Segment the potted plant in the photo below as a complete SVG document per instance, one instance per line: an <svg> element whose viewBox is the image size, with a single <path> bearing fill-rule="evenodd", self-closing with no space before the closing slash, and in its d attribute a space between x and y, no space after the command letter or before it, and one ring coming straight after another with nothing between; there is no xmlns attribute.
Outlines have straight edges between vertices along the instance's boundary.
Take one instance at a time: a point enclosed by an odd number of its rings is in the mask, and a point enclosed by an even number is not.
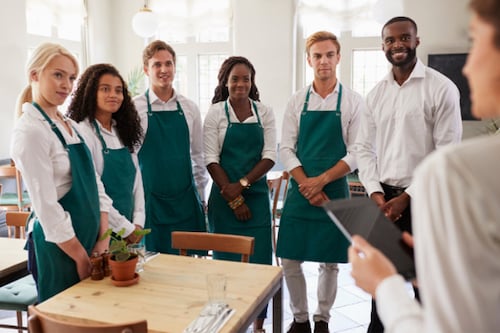
<svg viewBox="0 0 500 333"><path fill-rule="evenodd" d="M136 265L138 260L138 255L130 250L129 245L126 240L122 237L126 229L121 230L117 233L113 233L112 229L108 229L105 234L103 234L102 239L111 238L109 249L110 256L109 261L113 283L117 285L128 285L137 282L138 276L135 272ZM138 236L143 236L150 233L152 229L144 229L142 230L135 230L134 234Z"/></svg>

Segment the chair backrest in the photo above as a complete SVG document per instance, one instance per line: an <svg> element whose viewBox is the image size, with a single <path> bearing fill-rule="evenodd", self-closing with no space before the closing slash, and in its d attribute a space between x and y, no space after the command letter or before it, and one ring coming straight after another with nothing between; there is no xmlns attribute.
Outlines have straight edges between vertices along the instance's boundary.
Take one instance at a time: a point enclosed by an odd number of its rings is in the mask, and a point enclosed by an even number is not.
<svg viewBox="0 0 500 333"><path fill-rule="evenodd" d="M22 177L20 171L11 163L10 165L6 165L0 166L0 178L11 178L15 179L16 185L16 193L6 193L5 188L0 198L0 206L8 210L21 210L25 208L30 206L29 198L25 198L23 191Z"/></svg>
<svg viewBox="0 0 500 333"><path fill-rule="evenodd" d="M15 238L25 238L25 229L28 217L30 216L30 212L7 211L6 214L6 223L8 230L8 236L12 238L12 236Z"/></svg>
<svg viewBox="0 0 500 333"><path fill-rule="evenodd" d="M241 254L241 262L248 262L251 254L252 256L254 249L254 238L252 237L228 234L222 234L203 232L195 232L173 231L171 234L172 244L172 248L179 249L180 255L186 256L188 250L212 250L222 252Z"/></svg>
<svg viewBox="0 0 500 333"><path fill-rule="evenodd" d="M58 320L51 317L38 310L35 306L32 305L28 307L28 327L30 333L97 333L147 333L147 321L143 320L134 322L120 324L104 325L99 325L79 324Z"/></svg>
<svg viewBox="0 0 500 333"><path fill-rule="evenodd" d="M280 197L282 198L281 202L283 203L286 197L289 181L289 173L286 171L282 171L284 172L278 174L274 173L270 173L267 179L268 186L270 194L271 203L272 225L272 244L275 257L276 264L280 267L280 260L276 253L277 231L278 225L277 221L281 216L281 210L282 206L278 207L280 201Z"/></svg>

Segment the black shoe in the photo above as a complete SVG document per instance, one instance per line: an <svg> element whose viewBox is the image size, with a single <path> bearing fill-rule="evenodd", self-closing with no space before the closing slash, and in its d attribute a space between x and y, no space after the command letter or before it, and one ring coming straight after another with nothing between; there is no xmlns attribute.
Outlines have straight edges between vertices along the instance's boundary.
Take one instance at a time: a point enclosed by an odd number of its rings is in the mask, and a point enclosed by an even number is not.
<svg viewBox="0 0 500 333"><path fill-rule="evenodd" d="M291 324L289 329L288 329L287 333L311 333L311 328L309 320L305 322L301 323L295 321L295 318L292 324Z"/></svg>
<svg viewBox="0 0 500 333"><path fill-rule="evenodd" d="M315 322L314 333L329 333L328 324L327 322L323 321L317 321Z"/></svg>

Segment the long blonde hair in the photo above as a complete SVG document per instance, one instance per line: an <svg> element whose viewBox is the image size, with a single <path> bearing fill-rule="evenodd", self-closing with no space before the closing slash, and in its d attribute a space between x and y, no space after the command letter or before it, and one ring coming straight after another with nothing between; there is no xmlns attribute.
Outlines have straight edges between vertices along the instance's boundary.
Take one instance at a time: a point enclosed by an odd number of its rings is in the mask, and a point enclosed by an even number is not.
<svg viewBox="0 0 500 333"><path fill-rule="evenodd" d="M22 115L22 106L24 103L33 101L32 84L32 80L31 78L33 73L41 73L56 55L62 55L68 57L73 63L76 69L76 75L78 75L79 68L77 59L74 55L61 45L53 43L42 43L34 50L26 66L26 72L28 80L28 84L22 91L18 97L16 105L16 119Z"/></svg>

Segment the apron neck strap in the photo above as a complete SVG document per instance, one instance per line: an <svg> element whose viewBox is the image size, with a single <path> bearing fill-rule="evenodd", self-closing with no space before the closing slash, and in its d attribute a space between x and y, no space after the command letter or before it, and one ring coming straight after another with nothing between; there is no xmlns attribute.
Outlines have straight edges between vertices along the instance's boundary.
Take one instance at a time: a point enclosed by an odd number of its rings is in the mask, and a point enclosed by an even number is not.
<svg viewBox="0 0 500 333"><path fill-rule="evenodd" d="M312 85L310 85L308 90L307 91L305 102L304 101L303 108L302 113L303 113L307 112L308 108L308 106ZM339 90L337 102L336 107L336 111L340 111L341 102L342 92L342 85L343 84L339 83Z"/></svg>
<svg viewBox="0 0 500 333"><path fill-rule="evenodd" d="M145 94L146 99L147 105L148 112L147 110L148 116L150 116L152 115L152 109L149 97L149 88L148 88L145 93ZM183 114L183 110L178 100L178 99L176 100L177 112L179 112L182 116Z"/></svg>
<svg viewBox="0 0 500 333"><path fill-rule="evenodd" d="M32 102L32 104L42 115L49 124L54 133L55 133L63 145L65 149L66 149L68 145L61 132L57 126L45 112L38 103L34 102ZM81 142L84 142L84 140L77 130L71 125L72 129L75 131Z"/></svg>
<svg viewBox="0 0 500 333"><path fill-rule="evenodd" d="M255 110L255 111L257 118L258 123L260 127L262 127L260 117L258 111L257 105L256 105L255 101L252 100L252 105ZM227 120L229 124L233 124L232 123L230 120L229 112L228 107L228 101L227 98L224 105L225 111L225 115L226 113Z"/></svg>
<svg viewBox="0 0 500 333"><path fill-rule="evenodd" d="M103 138L97 122L94 118L93 123L94 127L96 131L98 137L102 145L103 149L103 151L107 152L108 150L105 140Z"/></svg>

